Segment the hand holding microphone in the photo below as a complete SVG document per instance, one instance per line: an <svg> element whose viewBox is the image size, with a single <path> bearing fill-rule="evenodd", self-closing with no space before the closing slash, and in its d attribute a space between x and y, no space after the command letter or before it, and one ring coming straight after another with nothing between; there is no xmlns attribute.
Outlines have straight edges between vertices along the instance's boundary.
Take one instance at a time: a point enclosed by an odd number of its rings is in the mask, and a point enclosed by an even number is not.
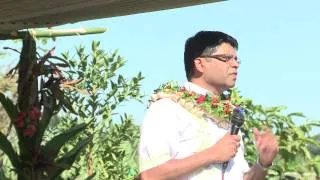
<svg viewBox="0 0 320 180"><path fill-rule="evenodd" d="M231 119L231 127L230 134L233 135L237 135L240 129L244 122L244 116L243 109L240 107L236 108L233 111ZM222 167L223 169L223 171L225 171L228 165L228 161L224 162ZM237 148L237 150L240 145L240 142L239 143L239 144ZM239 136L239 142L240 140L240 138Z"/></svg>
<svg viewBox="0 0 320 180"><path fill-rule="evenodd" d="M240 146L240 137L237 135L231 135L230 133L226 133L220 140L216 142L216 144L211 147L213 148L210 148L210 153L209 153L213 160L211 161L216 164L217 164L226 162L231 159L235 156Z"/></svg>
<svg viewBox="0 0 320 180"><path fill-rule="evenodd" d="M210 157L212 157L212 162L215 163L222 163L226 164L223 166L227 166L227 162L235 156L240 146L240 139L241 139L239 135L237 135L239 130L243 123L244 119L243 113L241 109L237 108L233 110L233 114L231 118L231 122L232 124L231 128L230 133L226 133L220 140L216 142L216 144L212 146L209 150Z"/></svg>

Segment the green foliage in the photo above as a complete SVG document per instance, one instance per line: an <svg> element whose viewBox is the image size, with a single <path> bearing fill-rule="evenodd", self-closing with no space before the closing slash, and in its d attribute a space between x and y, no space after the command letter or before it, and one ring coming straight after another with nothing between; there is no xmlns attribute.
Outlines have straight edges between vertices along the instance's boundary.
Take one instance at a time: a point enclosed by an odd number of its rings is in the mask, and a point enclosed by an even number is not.
<svg viewBox="0 0 320 180"><path fill-rule="evenodd" d="M7 155L11 162L14 167L17 168L19 167L19 159L17 154L14 150L11 143L9 141L5 135L0 132L0 149Z"/></svg>
<svg viewBox="0 0 320 180"><path fill-rule="evenodd" d="M84 131L87 126L87 124L79 124L79 125L72 127L63 133L60 134L54 137L49 141L45 145L40 153L40 156L46 156L51 157L53 158L57 156L59 152L61 147L65 144L65 142L71 139L77 134L83 131Z"/></svg>
<svg viewBox="0 0 320 180"><path fill-rule="evenodd" d="M312 155L317 156L319 156L320 154L320 147L315 145L310 145L309 149ZM314 136L313 135L313 139L317 140L316 141L320 142L320 134L318 134Z"/></svg>
<svg viewBox="0 0 320 180"><path fill-rule="evenodd" d="M3 57L7 54L5 52L1 51L0 52L0 57Z"/></svg>
<svg viewBox="0 0 320 180"><path fill-rule="evenodd" d="M2 75L0 78L0 90L2 94L2 100L4 104L6 100L7 101L11 101L16 102L16 90L17 84L16 86L17 77L15 76L9 78L7 77L3 77L6 75ZM14 142L12 143L12 147L14 150L17 146L15 142L17 141L16 139L14 130L12 128L12 124L10 124L11 121L4 107L0 103L0 129L1 133L5 134L6 137L9 142ZM0 179L6 179L8 176L8 179L15 179L15 175L11 169L12 165L8 156L3 153L5 152L1 151L0 152ZM11 98L5 97L4 97L3 93L9 96ZM11 145L7 145L8 148ZM11 171L11 173L7 173L10 172Z"/></svg>
<svg viewBox="0 0 320 180"><path fill-rule="evenodd" d="M4 108L8 115L11 121L14 121L16 117L18 114L18 110L16 105L8 98L2 93L0 93L0 101L2 105L3 109Z"/></svg>
<svg viewBox="0 0 320 180"><path fill-rule="evenodd" d="M141 101L142 96L140 92L141 82L143 78L140 73L128 80L118 72L125 64L125 60L116 53L107 53L101 48L99 42L93 41L90 52L85 47L81 46L76 49L77 58L71 58L68 53L63 53L63 58L56 57L49 53L35 61L35 67L41 67L41 89L35 94L40 94L40 101L36 104L41 110L42 115L38 125L38 130L35 136L31 138L24 137L18 127L19 146L15 145L10 139L1 132L0 137L0 149L8 155L1 159L3 164L0 170L0 179L15 179L14 172L24 179L32 172L37 172L41 179L107 179L112 180L125 179L131 179L138 174L138 167L136 159L136 152L139 136L139 127L133 123L133 119L131 115L117 113L117 108L132 99ZM256 162L258 156L252 132L253 126L261 129L268 127L272 128L278 139L280 147L280 152L268 173L268 179L320 179L319 136L314 136L310 134L313 127L320 126L320 121L308 121L301 113L284 113L285 107L280 106L272 107L265 107L255 104L249 99L243 99L235 89L231 96L237 104L241 104L246 107L248 111L243 129L246 157L250 165ZM6 110L11 122L16 121L17 114L21 111L16 103L0 93L0 101L4 110ZM57 70L53 65L62 68L72 66L67 73L70 79L78 79L73 81L66 81L66 78L60 79L50 79ZM62 108L66 113L55 119L51 118L58 113ZM304 124L296 125L295 120L300 120ZM51 57L56 62L48 62ZM30 145L31 149L22 149Z"/></svg>
<svg viewBox="0 0 320 180"><path fill-rule="evenodd" d="M310 121L306 119L302 113L292 113L286 114L283 112L286 108L282 106L268 107L264 107L260 105L255 105L251 100L242 98L237 91L232 92L241 100L248 111L243 129L245 148L245 156L249 163L249 164L253 164L257 161L258 156L254 142L254 137L252 131L254 127L261 129L268 127L271 128L277 137L279 144L279 153L268 173L268 179L304 179L308 176L308 179L319 179L320 175L320 157L312 155L309 149L309 145L320 148L320 143L310 134L313 127L320 127L320 121ZM293 121L300 120L304 123L299 126Z"/></svg>
<svg viewBox="0 0 320 180"><path fill-rule="evenodd" d="M55 128L56 130L52 129L51 133L53 134L60 129L67 129L76 123L91 122L86 133L93 133L93 138L86 150L68 172L63 173L62 179L73 179L77 178L84 179L90 177L94 179L107 179L111 180L126 179L132 179L137 173L136 150L138 142L139 134L138 126L134 125L131 115L117 113L117 107L129 100L141 100L142 96L140 92L141 81L143 78L140 72L129 80L117 72L125 65L124 59L118 55L117 51L110 54L105 52L100 46L99 42L93 41L90 53L85 47L81 46L77 48L77 58L70 59L69 52L63 53L64 59L68 61L73 68L68 75L74 79L78 79L79 83L75 89L82 93L71 92L67 95L73 99L73 106L79 114L78 116L65 115L64 118L69 120L59 122ZM72 143L62 148L65 152L74 146Z"/></svg>
<svg viewBox="0 0 320 180"><path fill-rule="evenodd" d="M14 126L18 143L18 147L14 148L15 142L10 142L8 138L2 133L0 133L0 148L7 156L12 166L9 170L13 170L17 175L17 180L24 179L36 180L41 179L51 179L61 174L64 170L69 168L79 154L90 141L92 137L82 138L82 141L78 141L74 147L69 152L58 158L58 152L62 146L66 144L71 139L76 136L87 128L87 124L74 127L54 137L47 143L42 142L44 133L54 114L59 112L61 108L69 109L72 113L69 101L64 94L60 87L66 80L63 76L61 70L57 67L68 67L67 64L52 61L52 59L64 62L61 58L53 56L51 51L41 57L36 57L35 41L31 36L27 36L23 41L23 47L21 53L20 60L16 68L12 69L9 73L14 75L18 68L18 99L17 104L0 92L0 101L3 108L9 116L10 122ZM1 167L0 176L6 177L6 168ZM6 162L4 157L3 162Z"/></svg>

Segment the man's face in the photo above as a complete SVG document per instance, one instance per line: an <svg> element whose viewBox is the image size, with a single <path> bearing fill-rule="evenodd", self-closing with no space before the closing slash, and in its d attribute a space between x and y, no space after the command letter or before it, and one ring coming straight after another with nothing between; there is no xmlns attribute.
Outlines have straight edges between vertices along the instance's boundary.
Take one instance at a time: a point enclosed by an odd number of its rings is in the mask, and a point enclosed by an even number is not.
<svg viewBox="0 0 320 180"><path fill-rule="evenodd" d="M237 71L239 67L239 64L237 55L237 51L228 43L223 43L217 47L217 51L213 53L209 56L205 58L204 59L203 63L204 67L203 74L203 80L210 86L212 86L219 89L224 89L234 87L237 77Z"/></svg>

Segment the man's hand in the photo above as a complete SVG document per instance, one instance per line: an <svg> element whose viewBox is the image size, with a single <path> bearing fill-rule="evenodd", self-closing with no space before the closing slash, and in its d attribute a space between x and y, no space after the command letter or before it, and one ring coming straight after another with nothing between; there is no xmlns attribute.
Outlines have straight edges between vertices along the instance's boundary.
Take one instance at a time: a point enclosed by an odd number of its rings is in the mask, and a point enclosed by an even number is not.
<svg viewBox="0 0 320 180"><path fill-rule="evenodd" d="M153 180L157 179L161 180L176 179L180 179L202 168L213 164L222 163L227 161L234 157L237 152L240 145L240 136L236 135L231 135L227 132L223 137L212 146L205 150L187 157L180 159L171 159L162 164L144 171L140 174L142 180Z"/></svg>
<svg viewBox="0 0 320 180"><path fill-rule="evenodd" d="M210 156L211 158L212 156L213 163L221 163L226 162L235 156L240 146L240 137L237 135L231 135L228 133L225 134L219 141L210 148L208 149Z"/></svg>
<svg viewBox="0 0 320 180"><path fill-rule="evenodd" d="M253 132L255 137L257 149L259 153L259 158L260 164L266 167L271 165L279 150L278 143L276 139L276 137L269 128L264 131L260 131L256 128L254 128Z"/></svg>

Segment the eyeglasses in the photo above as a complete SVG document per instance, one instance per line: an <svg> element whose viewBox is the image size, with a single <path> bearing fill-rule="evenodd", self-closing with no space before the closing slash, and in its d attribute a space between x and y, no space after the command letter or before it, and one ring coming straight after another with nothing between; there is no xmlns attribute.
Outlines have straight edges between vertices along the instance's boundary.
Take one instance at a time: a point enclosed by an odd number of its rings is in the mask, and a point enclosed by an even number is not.
<svg viewBox="0 0 320 180"><path fill-rule="evenodd" d="M213 58L223 62L227 63L233 59L239 64L242 62L238 59L238 57L237 56L222 54L218 54L216 55L200 56L200 58Z"/></svg>

